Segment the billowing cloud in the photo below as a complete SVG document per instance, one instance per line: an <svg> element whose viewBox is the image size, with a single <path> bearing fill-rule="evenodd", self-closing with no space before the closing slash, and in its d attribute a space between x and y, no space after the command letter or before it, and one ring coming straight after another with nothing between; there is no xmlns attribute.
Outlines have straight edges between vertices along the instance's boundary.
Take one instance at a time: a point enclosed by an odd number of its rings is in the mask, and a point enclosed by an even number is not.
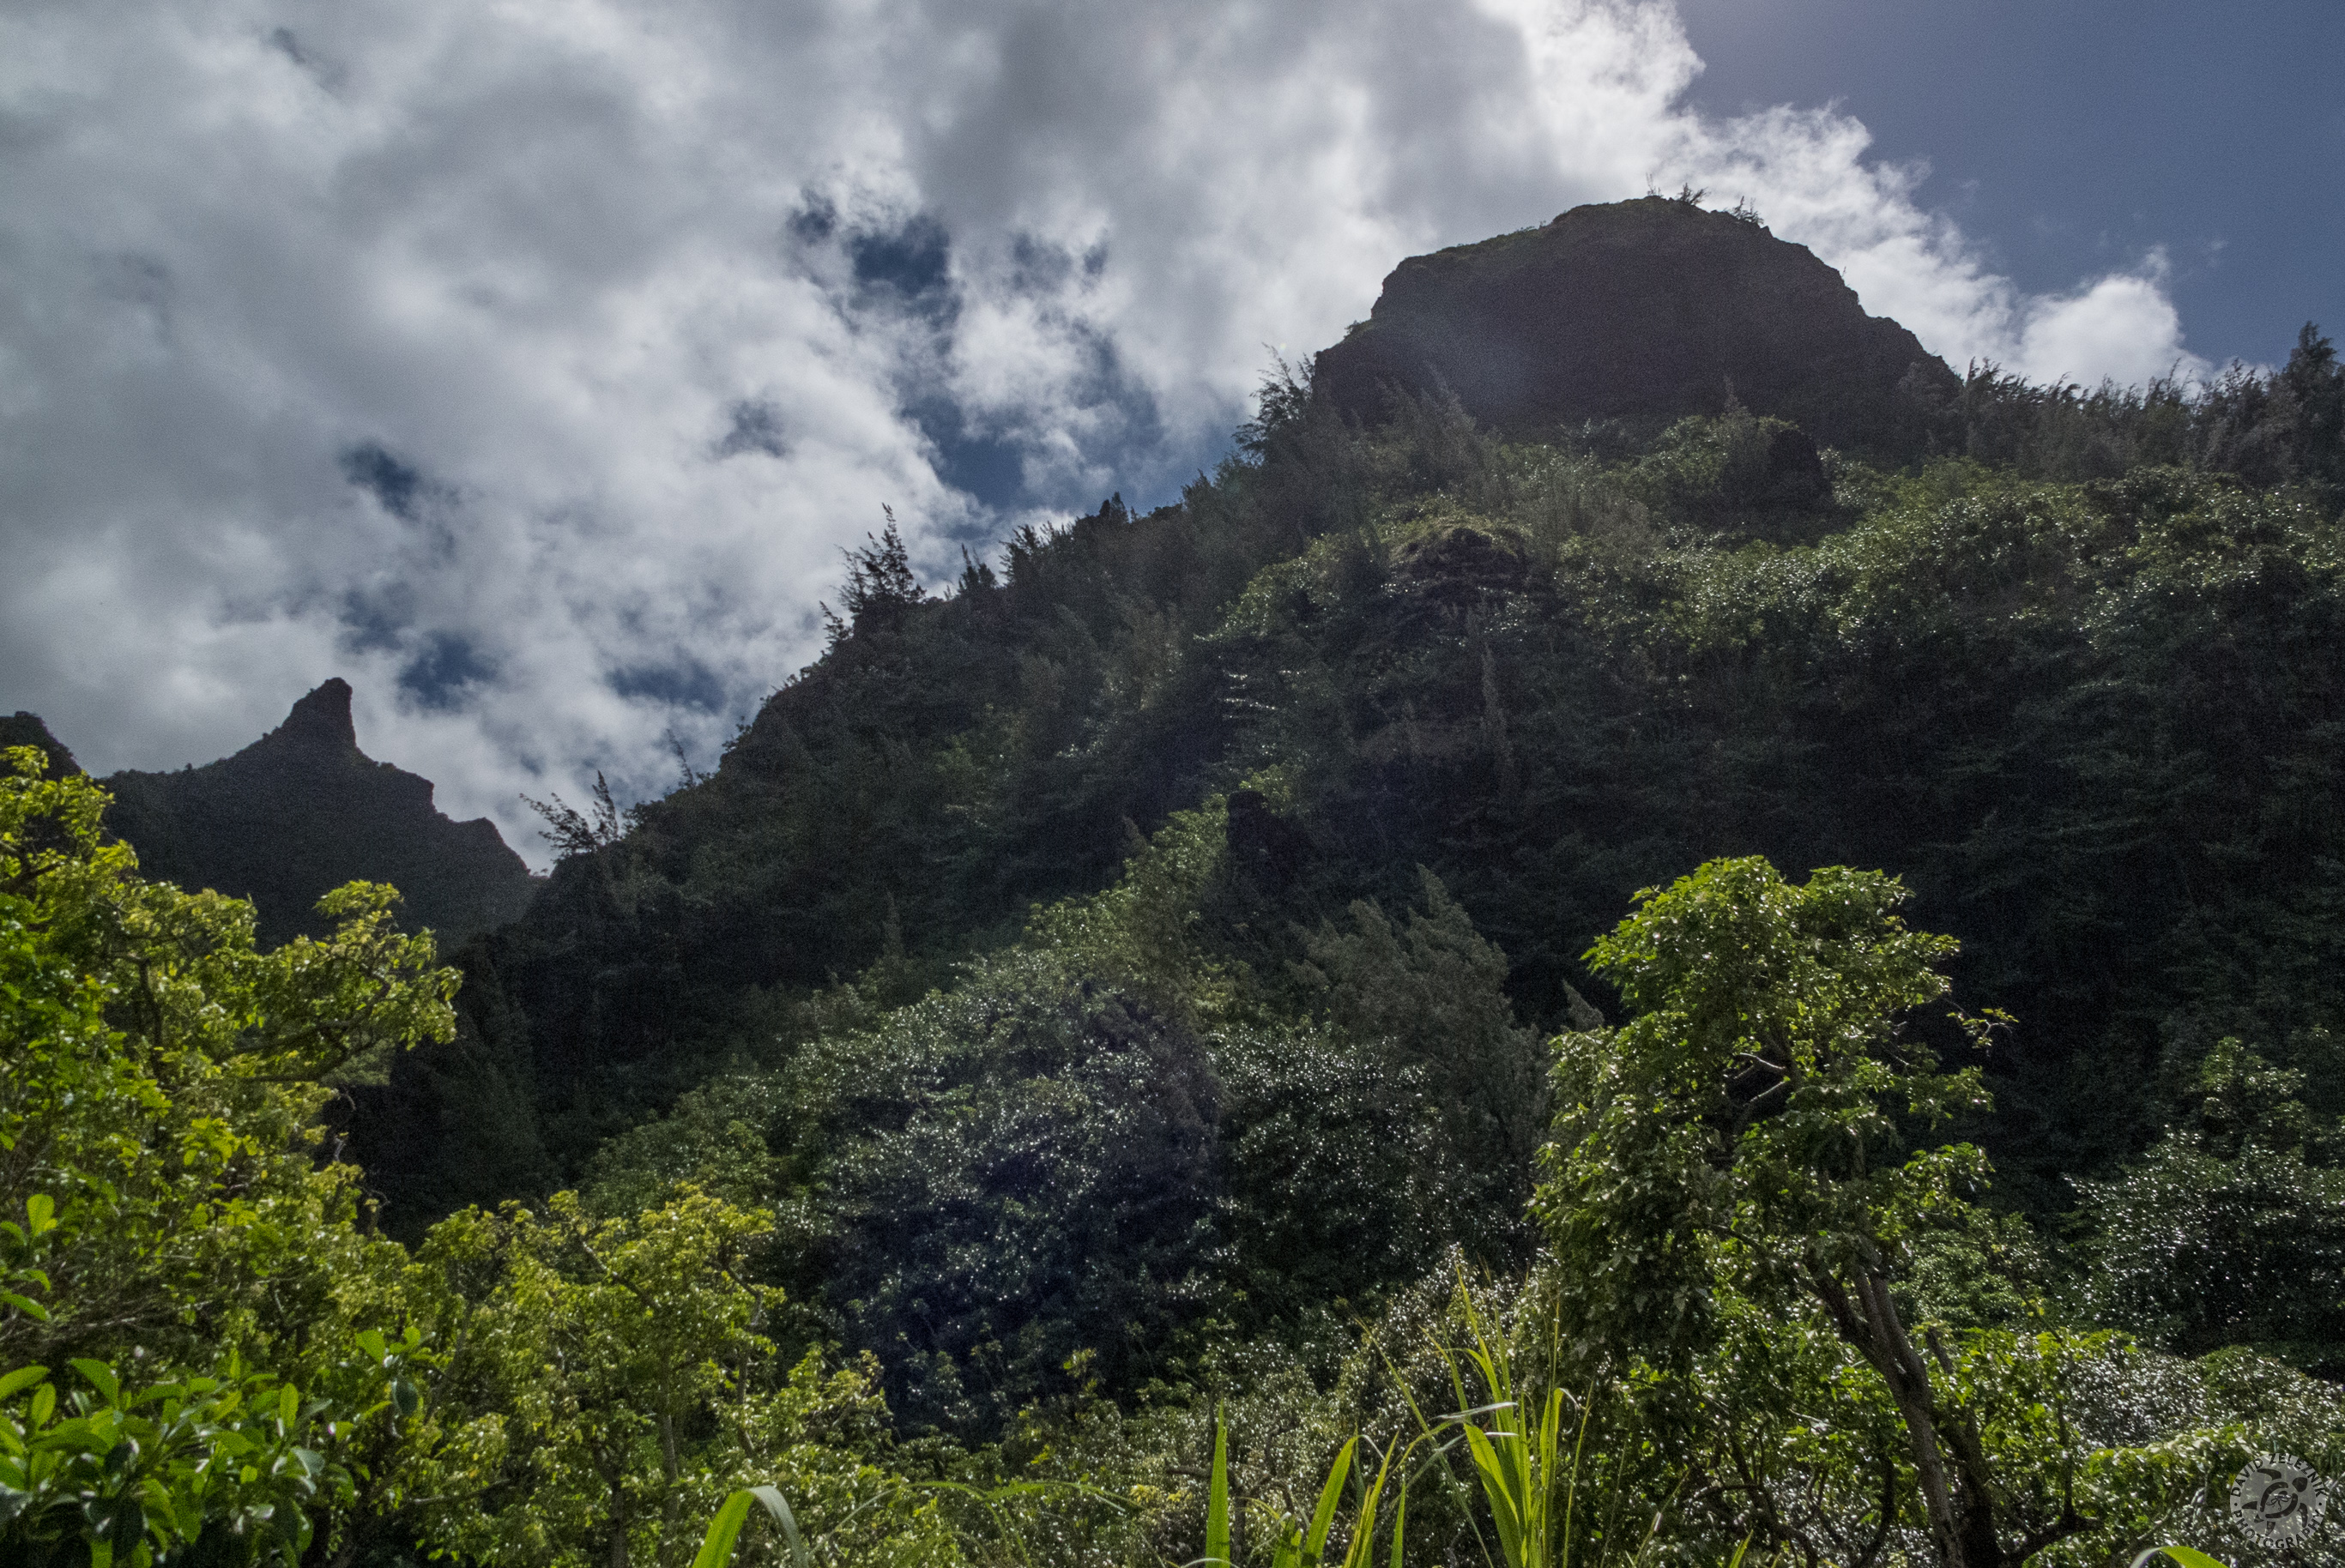
<svg viewBox="0 0 2345 1568"><path fill-rule="evenodd" d="M394 5L221 0L175 9L82 0L0 16L0 704L38 710L96 768L200 762L251 738L328 673L355 682L362 744L438 781L450 810L492 814L533 848L516 792L571 791L600 766L627 791L659 787L671 732L705 764L738 718L819 648L817 602L888 502L933 567L1020 520L1124 493L1153 500L1219 453L1273 348L1296 356L1334 339L1402 256L1541 221L1568 206L1690 183L1751 201L1778 234L1809 244L1954 363L1989 358L2032 375L2138 379L2188 361L2157 257L2056 298L2023 297L1917 197L1922 170L1868 163L1863 126L1815 109L1707 123L1678 106L1700 64L1659 0L1359 0L1343 8L1241 0L1145 7L1040 0L411 0Z"/></svg>
<svg viewBox="0 0 2345 1568"><path fill-rule="evenodd" d="M1860 122L1831 111L1782 107L1722 124L1672 123L1680 138L1669 147L1687 182L1706 189L1714 202L1750 199L1777 234L1807 245L1841 270L1872 313L1898 319L1957 370L1987 362L2037 380L2068 379L2096 386L2106 377L2134 385L2167 374L2203 379L2210 367L2183 347L2180 319L2166 290L2167 263L2162 251L2145 255L2134 269L2085 281L2068 295L2028 296L1990 268L1956 225L1915 199L1927 167L1864 162L1869 136Z"/></svg>
<svg viewBox="0 0 2345 1568"><path fill-rule="evenodd" d="M2163 251L2153 251L2136 271L2112 274L2091 281L2069 294L2042 297L2026 301L2018 320L2019 340L2012 358L2013 365L2038 381L2065 379L2092 384L2105 378L2134 385L2168 375L2187 381L2207 379L2213 367L2183 347L2179 316L2165 288L2169 268Z"/></svg>

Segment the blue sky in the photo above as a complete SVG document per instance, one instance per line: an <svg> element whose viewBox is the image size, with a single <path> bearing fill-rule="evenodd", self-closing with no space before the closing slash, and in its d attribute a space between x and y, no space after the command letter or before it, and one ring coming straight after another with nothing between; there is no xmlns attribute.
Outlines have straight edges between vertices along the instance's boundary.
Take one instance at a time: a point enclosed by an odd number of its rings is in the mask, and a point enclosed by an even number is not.
<svg viewBox="0 0 2345 1568"><path fill-rule="evenodd" d="M1998 268L2029 291L2057 291L2163 248L2189 348L2212 361L2279 362L2308 319L2336 338L2345 333L2345 5L2305 4L1934 0L1926 5L1866 0L1680 0L1689 40L1706 66L1687 96L1694 106L1721 116L1775 103L1838 104L1873 132L1875 155L1932 167L1920 200L1952 215Z"/></svg>
<svg viewBox="0 0 2345 1568"><path fill-rule="evenodd" d="M1404 257L1543 222L1569 207L1691 184L1757 208L1948 359L2096 382L2279 358L2307 316L2340 328L2339 22L2322 10L1632 0L36 0L0 8L0 710L34 710L97 771L207 761L250 741L325 677L350 679L361 744L439 783L442 804L537 849L520 794L579 795L599 769L624 794L667 784L672 734L705 766L762 698L816 654L842 557L891 508L932 582L1020 524L1166 498L1222 455L1274 353L1297 359L1335 339Z"/></svg>

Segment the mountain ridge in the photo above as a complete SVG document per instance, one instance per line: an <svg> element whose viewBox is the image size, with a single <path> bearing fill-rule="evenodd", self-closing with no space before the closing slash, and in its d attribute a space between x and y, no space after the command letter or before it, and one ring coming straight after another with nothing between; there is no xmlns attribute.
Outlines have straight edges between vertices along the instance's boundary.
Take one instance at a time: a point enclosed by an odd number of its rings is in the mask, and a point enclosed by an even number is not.
<svg viewBox="0 0 2345 1568"><path fill-rule="evenodd" d="M431 781L367 756L358 745L349 683L334 676L295 702L282 723L225 759L174 772L121 771L101 781L116 798L108 826L135 847L147 875L189 887L211 887L256 903L263 944L272 946L297 935L322 936L328 927L312 907L324 892L355 878L392 883L402 893L401 924L432 928L447 946L520 916L535 892L535 879L487 818L456 822L436 809Z"/></svg>

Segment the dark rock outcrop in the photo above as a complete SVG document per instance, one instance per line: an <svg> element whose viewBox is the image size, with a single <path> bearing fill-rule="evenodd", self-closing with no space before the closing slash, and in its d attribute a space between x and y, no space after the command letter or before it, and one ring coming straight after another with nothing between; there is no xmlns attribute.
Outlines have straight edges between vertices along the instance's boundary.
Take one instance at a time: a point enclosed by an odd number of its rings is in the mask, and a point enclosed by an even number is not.
<svg viewBox="0 0 2345 1568"><path fill-rule="evenodd" d="M367 756L358 748L347 682L331 678L296 703L279 727L228 758L175 773L121 772L104 781L117 799L107 824L133 845L145 875L191 888L210 888L255 901L264 945L328 929L313 907L323 893L353 879L388 882L401 889L402 926L433 928L445 948L467 936L516 918L537 886L524 864L485 817L458 824L435 809L431 782Z"/></svg>
<svg viewBox="0 0 2345 1568"><path fill-rule="evenodd" d="M1751 218L1702 210L1687 200L1654 197L1573 208L1540 228L1407 259L1388 276L1370 318L1315 359L1315 392L1369 424L1384 419L1392 392L1453 393L1476 421L1527 436L1610 420L1647 432L1687 415L1721 413L1732 399L1755 414L1791 420L1823 444L1902 456L1917 445L1928 408L1960 389L1955 376L1895 320L1869 316L1839 274L1803 248L1777 238Z"/></svg>

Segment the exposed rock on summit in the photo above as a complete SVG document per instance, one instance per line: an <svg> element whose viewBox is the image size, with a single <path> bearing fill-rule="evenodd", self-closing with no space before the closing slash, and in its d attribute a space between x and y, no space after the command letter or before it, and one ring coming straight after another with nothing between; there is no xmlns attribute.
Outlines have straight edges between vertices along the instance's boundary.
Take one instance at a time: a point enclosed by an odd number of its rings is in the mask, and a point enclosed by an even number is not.
<svg viewBox="0 0 2345 1568"><path fill-rule="evenodd" d="M1822 444L1898 453L1915 443L1925 410L1959 389L1955 376L1895 320L1870 316L1835 269L1746 217L1702 210L1688 200L1654 197L1572 208L1543 227L1406 259L1388 276L1370 318L1315 359L1316 392L1370 424L1384 419L1391 391L1452 391L1476 421L1522 435L1611 420L1649 430L1684 416L1723 412L1731 396L1753 413L1792 420Z"/></svg>

